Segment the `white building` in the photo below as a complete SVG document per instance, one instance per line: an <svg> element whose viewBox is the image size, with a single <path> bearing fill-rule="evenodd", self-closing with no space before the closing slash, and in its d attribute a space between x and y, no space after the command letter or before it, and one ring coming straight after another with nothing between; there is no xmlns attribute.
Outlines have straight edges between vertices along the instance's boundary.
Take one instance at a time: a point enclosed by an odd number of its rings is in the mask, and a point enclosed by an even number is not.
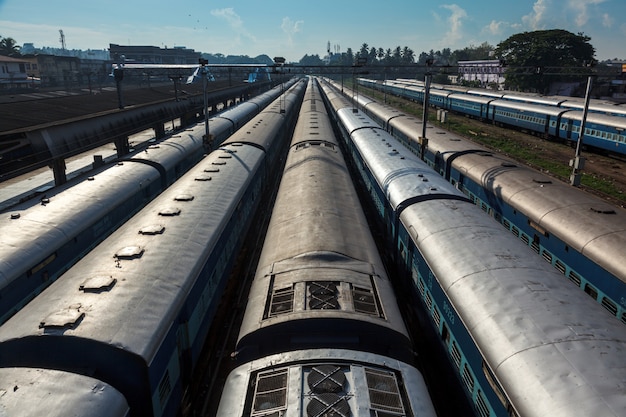
<svg viewBox="0 0 626 417"><path fill-rule="evenodd" d="M29 77L28 73L31 68L31 63L25 60L4 56L0 56L0 88L5 89L20 87L23 87L27 85L29 81L28 77Z"/></svg>
<svg viewBox="0 0 626 417"><path fill-rule="evenodd" d="M499 60L477 60L475 61L458 61L459 83L463 81L471 82L472 81L476 81L480 82L480 87L485 88L496 88L499 90L503 90L505 80L504 75L505 69Z"/></svg>

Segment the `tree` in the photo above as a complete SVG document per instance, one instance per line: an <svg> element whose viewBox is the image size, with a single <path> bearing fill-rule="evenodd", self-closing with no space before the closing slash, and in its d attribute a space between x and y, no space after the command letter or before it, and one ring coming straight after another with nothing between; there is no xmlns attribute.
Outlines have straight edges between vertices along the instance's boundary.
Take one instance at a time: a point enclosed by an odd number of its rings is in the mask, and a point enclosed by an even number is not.
<svg viewBox="0 0 626 417"><path fill-rule="evenodd" d="M0 38L0 55L7 56L21 56L20 51L20 46L17 45L15 39L8 37L10 38Z"/></svg>
<svg viewBox="0 0 626 417"><path fill-rule="evenodd" d="M514 35L497 45L495 55L506 62L507 68L505 74L508 86L524 90L536 90L546 94L552 81L573 81L580 80L581 68L594 61L595 49L589 42L591 38L581 33L577 35L564 30L557 29L521 33ZM567 76L571 72L579 75Z"/></svg>

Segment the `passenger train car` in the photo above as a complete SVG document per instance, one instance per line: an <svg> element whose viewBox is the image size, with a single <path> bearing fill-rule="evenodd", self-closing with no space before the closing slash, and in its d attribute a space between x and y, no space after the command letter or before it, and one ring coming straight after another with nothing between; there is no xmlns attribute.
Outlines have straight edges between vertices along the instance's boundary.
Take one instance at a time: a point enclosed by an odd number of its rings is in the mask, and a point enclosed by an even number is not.
<svg viewBox="0 0 626 417"><path fill-rule="evenodd" d="M39 416L54 417L81 416L104 417L123 417L128 415L129 410L127 402L122 394L109 385L89 376L55 370L43 369L34 369L26 368L0 368L0 415L9 417L32 417Z"/></svg>
<svg viewBox="0 0 626 417"><path fill-rule="evenodd" d="M227 379L217 413L218 417L255 416L436 416L421 373L411 365L414 359L409 338L390 283L381 260L316 85L310 81L292 142L239 334L236 356L239 365Z"/></svg>
<svg viewBox="0 0 626 417"><path fill-rule="evenodd" d="M582 110L574 102L567 108L560 101L552 103L547 100L524 101L506 99L506 97L489 93L473 94L469 91L465 92L436 89L430 89L430 105L472 116L492 123L524 129L530 132L575 145L579 138L582 124ZM621 115L603 113L601 106L597 111L592 111L588 114L582 139L583 146L621 155L626 154L626 119ZM414 101L423 102L424 96L424 86L367 79L358 79L360 84L388 92Z"/></svg>
<svg viewBox="0 0 626 417"><path fill-rule="evenodd" d="M359 95L357 100L365 112L416 154L423 155L426 162L544 259L619 319L626 325L626 213L596 197L571 186L564 184L545 174L522 166L466 139L435 126L427 126L428 145L423 148L418 144L422 129L422 121L363 96Z"/></svg>
<svg viewBox="0 0 626 417"><path fill-rule="evenodd" d="M202 123L153 143L144 151L90 173L90 176L47 191L39 200L31 200L14 207L0 218L0 324L6 320L130 217L199 161L209 150L203 145L204 127ZM214 117L209 122L213 143L220 144L273 100L280 95L281 87L277 87Z"/></svg>
<svg viewBox="0 0 626 417"><path fill-rule="evenodd" d="M286 146L304 91L304 83L299 82L255 117L93 250L0 327L0 368L16 368L51 369L94 378L120 392L127 401L132 416L175 416L180 406L183 391L197 362L222 291L259 205L268 203L268 195L276 185ZM68 402L66 415L72 415L74 405ZM4 398L0 396L0 410Z"/></svg>
<svg viewBox="0 0 626 417"><path fill-rule="evenodd" d="M626 328L548 265L537 261L532 252L428 166L365 114L357 110L342 96L325 84L323 88L333 109L366 194L374 207L392 256L391 262L404 276L407 292L415 296L415 316L427 315L432 338L447 354L479 416L621 416L626 414L626 398L623 393L626 376Z"/></svg>

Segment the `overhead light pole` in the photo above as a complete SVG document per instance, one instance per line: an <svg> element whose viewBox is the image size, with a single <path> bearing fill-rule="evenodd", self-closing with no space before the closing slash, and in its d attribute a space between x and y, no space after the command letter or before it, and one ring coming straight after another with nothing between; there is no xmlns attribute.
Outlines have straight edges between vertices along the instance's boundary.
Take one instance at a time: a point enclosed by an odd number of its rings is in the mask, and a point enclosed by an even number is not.
<svg viewBox="0 0 626 417"><path fill-rule="evenodd" d="M585 99L579 134L577 140L575 155L574 159L570 160L569 164L572 168L572 173L570 176L570 183L572 186L576 186L580 185L581 177L582 176L581 172L584 168L585 158L581 156L582 147L584 134L585 134L586 122L590 100L591 91L593 83L593 75L588 75ZM593 62L589 65L585 64L587 66L592 66Z"/></svg>
<svg viewBox="0 0 626 417"><path fill-rule="evenodd" d="M432 75L431 68L434 62L434 58L429 58L426 60L427 70L425 76L424 99L423 104L422 131L422 135L418 138L418 142L420 146L421 159L425 161L425 155L426 149L428 145L428 141L426 133L428 118L429 94L431 79Z"/></svg>
<svg viewBox="0 0 626 417"><path fill-rule="evenodd" d="M208 60L201 58L199 60L199 65L201 66L201 70L203 87L204 110L204 118L205 130L204 141L208 146L210 152L213 146L212 141L210 137L209 126L208 98L207 86L208 78L208 70L207 68Z"/></svg>
<svg viewBox="0 0 626 417"><path fill-rule="evenodd" d="M284 87L282 76L282 70L279 77L279 81L281 85L281 94L279 104L280 102L280 113L284 113L285 112L284 93L283 91ZM274 57L275 68L276 67L280 67L281 69L286 61L284 57Z"/></svg>

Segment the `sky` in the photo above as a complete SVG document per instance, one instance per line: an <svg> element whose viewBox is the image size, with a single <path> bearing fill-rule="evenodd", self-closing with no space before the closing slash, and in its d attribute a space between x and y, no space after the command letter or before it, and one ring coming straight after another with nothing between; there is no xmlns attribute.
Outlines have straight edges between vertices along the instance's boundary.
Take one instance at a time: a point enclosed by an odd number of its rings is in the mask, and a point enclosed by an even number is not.
<svg viewBox="0 0 626 417"><path fill-rule="evenodd" d="M410 47L418 58L420 52L449 48L453 51L487 42L494 46L514 34L538 30L561 29L590 36L598 60L618 58L626 60L626 0L451 0L447 1L399 0L368 1L340 0L287 1L279 0L202 1L190 0L171 1L117 0L0 0L0 37L12 37L18 45L33 43L35 47L61 47L59 30L63 30L67 49L107 50L110 43L124 45L147 45L170 48L180 46L211 54L283 57L289 62L297 62L305 55L326 56L328 43L332 52L358 51L365 42L370 47L389 49Z"/></svg>

